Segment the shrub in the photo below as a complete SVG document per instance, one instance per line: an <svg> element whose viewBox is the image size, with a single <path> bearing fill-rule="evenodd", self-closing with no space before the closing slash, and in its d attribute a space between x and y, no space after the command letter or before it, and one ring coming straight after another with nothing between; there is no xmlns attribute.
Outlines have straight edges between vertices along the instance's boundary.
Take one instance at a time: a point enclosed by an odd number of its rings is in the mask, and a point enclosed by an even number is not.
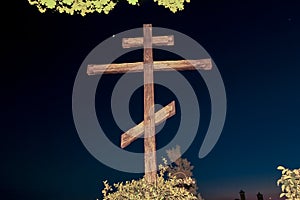
<svg viewBox="0 0 300 200"><path fill-rule="evenodd" d="M123 182L119 183L113 184L114 187L110 186L105 180L104 183L104 188L102 191L104 197L103 200L120 200L129 199L136 200L140 199L147 200L197 200L196 196L183 187L178 187L178 185L189 185L193 184L193 180L190 177L183 179L169 176L169 178L165 178L168 167L166 164L168 162L164 159L165 166L161 165L159 167L159 172L157 175L157 180L155 184L148 184L144 177L139 180L126 181L124 185Z"/></svg>
<svg viewBox="0 0 300 200"><path fill-rule="evenodd" d="M300 200L300 168L298 169L291 170L282 166L278 166L278 168L277 169L282 171L282 175L280 179L277 182L277 186L281 185L281 188L282 192L280 195L280 197L284 197L284 195L287 199L288 200Z"/></svg>

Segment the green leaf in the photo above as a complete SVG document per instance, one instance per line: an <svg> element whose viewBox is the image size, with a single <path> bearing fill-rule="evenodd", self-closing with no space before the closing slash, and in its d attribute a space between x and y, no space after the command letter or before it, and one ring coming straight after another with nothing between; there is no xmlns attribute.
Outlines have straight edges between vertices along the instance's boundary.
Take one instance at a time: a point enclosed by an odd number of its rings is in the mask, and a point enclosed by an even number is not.
<svg viewBox="0 0 300 200"><path fill-rule="evenodd" d="M184 9L184 4L185 2L189 3L191 1L187 0L154 0L154 2L157 2L159 6L160 5L164 6L164 7L169 9L170 11L174 13L178 11L179 9L179 11Z"/></svg>
<svg viewBox="0 0 300 200"><path fill-rule="evenodd" d="M55 0L46 0L45 3L46 6L51 9L55 8L56 2Z"/></svg>
<svg viewBox="0 0 300 200"><path fill-rule="evenodd" d="M285 185L282 185L281 188L282 191L286 190L285 189Z"/></svg>
<svg viewBox="0 0 300 200"><path fill-rule="evenodd" d="M138 4L138 0L127 0L129 4L133 5L137 5Z"/></svg>
<svg viewBox="0 0 300 200"><path fill-rule="evenodd" d="M63 0L62 2L68 5L70 5L74 3L74 0Z"/></svg>

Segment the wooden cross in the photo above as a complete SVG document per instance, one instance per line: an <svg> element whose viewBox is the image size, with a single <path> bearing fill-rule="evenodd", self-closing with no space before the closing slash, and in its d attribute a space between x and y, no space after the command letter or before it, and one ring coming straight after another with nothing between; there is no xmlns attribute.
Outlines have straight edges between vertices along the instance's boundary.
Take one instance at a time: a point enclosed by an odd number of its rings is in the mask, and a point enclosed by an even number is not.
<svg viewBox="0 0 300 200"><path fill-rule="evenodd" d="M123 48L139 47L143 46L144 50L144 62L114 64L94 65L88 65L87 71L87 75L123 73L132 72L144 72L144 121L122 134L121 139L121 148L124 148L140 137L144 132L144 156L145 178L148 183L155 183L157 171L156 156L155 126L161 123L175 114L175 102L173 101L169 104L158 111L154 114L154 92L153 71L168 71L173 69L178 70L193 70L197 69L210 70L212 67L211 59L190 60L168 61L157 61L153 62L153 53L152 46L174 45L174 36L156 36L152 37L152 24L144 24L143 29L144 37L130 38L123 38L122 43Z"/></svg>

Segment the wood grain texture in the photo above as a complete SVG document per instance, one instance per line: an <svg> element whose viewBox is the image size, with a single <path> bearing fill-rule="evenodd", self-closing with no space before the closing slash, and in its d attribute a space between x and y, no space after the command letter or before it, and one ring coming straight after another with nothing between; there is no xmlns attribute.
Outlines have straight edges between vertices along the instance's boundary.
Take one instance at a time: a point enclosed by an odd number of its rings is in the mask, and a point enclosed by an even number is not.
<svg viewBox="0 0 300 200"><path fill-rule="evenodd" d="M152 45L157 46L170 46L174 45L174 36L172 35L168 35L170 36L156 36L152 37ZM134 38L123 38L122 41L122 47L124 48L141 47L143 46L144 42L144 38L142 37L138 37Z"/></svg>
<svg viewBox="0 0 300 200"><path fill-rule="evenodd" d="M209 59L190 60L186 60L166 61L154 61L153 64L153 70L156 71L167 71L176 70L180 71L187 70L211 70L212 68L212 63L211 59L207 58ZM144 71L143 66L143 62L136 62L134 63L130 63L110 64L98 65L94 64L88 65L87 72L88 75L109 74L131 73L136 72L142 72Z"/></svg>
<svg viewBox="0 0 300 200"><path fill-rule="evenodd" d="M145 24L143 28L144 36L144 43L143 41L144 47L144 137L144 146L145 174L145 178L148 183L156 183L157 166L156 165L156 147L155 132L154 109L154 99L153 64L152 38L152 24Z"/></svg>
<svg viewBox="0 0 300 200"><path fill-rule="evenodd" d="M121 148L124 148L131 144L134 141L140 137L144 132L144 121L142 121L142 122L127 131L121 135ZM155 126L156 126L160 124L164 121L176 114L175 103L175 101L173 101L155 113Z"/></svg>
<svg viewBox="0 0 300 200"><path fill-rule="evenodd" d="M153 45L162 46L174 45L174 36L160 36L152 37L152 24L144 24L143 29L144 37L130 38L123 38L122 43L123 48L140 47L144 48L144 62L109 64L102 65L94 64L88 65L87 70L87 75L106 74L115 74L131 72L144 72L144 121L121 135L121 147L124 148L140 136L144 131L144 154L145 176L146 181L151 184L156 183L157 168L156 159L155 125L160 123L175 114L175 101L172 102L156 113L154 113L154 71L191 70L208 70L212 69L212 63L211 59L187 60L165 61L159 61L153 62L153 52L152 47Z"/></svg>

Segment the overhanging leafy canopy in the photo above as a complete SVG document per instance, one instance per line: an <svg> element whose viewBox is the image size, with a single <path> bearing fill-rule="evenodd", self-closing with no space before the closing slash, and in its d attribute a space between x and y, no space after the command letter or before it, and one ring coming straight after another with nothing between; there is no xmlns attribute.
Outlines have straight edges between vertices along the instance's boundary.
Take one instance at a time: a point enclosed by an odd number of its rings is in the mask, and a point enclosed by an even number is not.
<svg viewBox="0 0 300 200"><path fill-rule="evenodd" d="M42 14L48 9L52 10L56 10L61 13L65 12L66 13L72 15L75 13L82 14L80 15L85 16L86 14L95 12L108 14L117 4L118 0L28 0L31 5L35 5ZM167 8L174 13L184 9L184 2L190 3L190 0L152 0L158 4ZM139 5L139 0L127 0L128 3L132 5Z"/></svg>

